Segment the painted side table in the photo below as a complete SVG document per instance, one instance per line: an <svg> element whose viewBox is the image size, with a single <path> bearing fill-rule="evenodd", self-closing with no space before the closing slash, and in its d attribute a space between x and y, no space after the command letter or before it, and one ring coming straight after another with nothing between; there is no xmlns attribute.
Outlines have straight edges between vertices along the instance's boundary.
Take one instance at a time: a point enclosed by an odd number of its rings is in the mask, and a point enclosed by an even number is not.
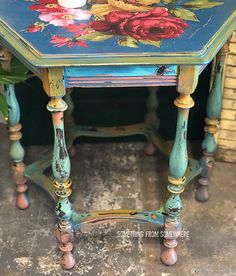
<svg viewBox="0 0 236 276"><path fill-rule="evenodd" d="M208 197L207 187L213 162L213 155L216 149L214 135L217 131L221 109L222 87L221 77L224 70L224 60L227 53L227 41L236 27L236 0L179 0L96 0L79 9L68 9L58 6L57 0L47 0L29 1L1 0L0 13L0 42L4 48L0 57L4 70L10 70L11 53L24 64L42 80L45 91L50 98L47 108L52 114L55 135L53 155L49 155L26 168L23 162L24 151L19 141L21 137L20 112L12 84L6 85L6 97L9 108L9 137L11 141L10 156L13 161L13 175L18 191L17 206L22 209L27 208L29 203L26 193L27 189L26 178L30 179L47 190L56 201L56 213L59 219L57 235L62 253L61 262L62 268L71 269L76 264L72 253L74 232L84 225L105 222L112 220L130 220L153 223L165 227L164 250L161 257L164 264L173 265L177 259L175 248L177 244L176 240L181 230L180 212L182 208L181 194L189 182L199 174L200 187L196 196L201 201L206 201ZM123 210L113 210L78 213L72 207L68 197L72 194L70 175L70 161L67 149L73 154L73 141L79 136L113 137L137 134L146 135L148 142L145 152L152 154L155 146L170 155L167 193L159 211L154 205L152 211ZM67 143L64 137L64 114L69 104L68 115L72 112L73 105L69 97L72 87L118 87L142 86L151 87L147 103L148 112L144 123L131 126L104 128L74 126L70 116L66 117L70 128ZM191 95L196 87L199 75L207 64L216 57L216 70L211 92L207 101L205 127L206 136L202 143L203 157L199 160L188 158L186 142L189 109L195 105ZM175 142L171 150L158 134L158 119L155 114L158 103L155 88L160 86L176 86L180 94L174 103L178 108L178 113ZM54 180L50 180L43 172L51 164ZM67 99L63 100L64 95Z"/></svg>

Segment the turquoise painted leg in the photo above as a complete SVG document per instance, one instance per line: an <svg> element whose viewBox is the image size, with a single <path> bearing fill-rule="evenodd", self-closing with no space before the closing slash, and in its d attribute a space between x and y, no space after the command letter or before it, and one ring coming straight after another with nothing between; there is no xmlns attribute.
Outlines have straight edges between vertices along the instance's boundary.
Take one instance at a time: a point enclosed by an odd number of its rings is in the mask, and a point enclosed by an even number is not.
<svg viewBox="0 0 236 276"><path fill-rule="evenodd" d="M160 123L158 117L157 119L156 111L158 107L158 100L157 95L158 87L149 87L149 95L146 102L147 110L148 111L146 115L145 116L145 123L151 127L156 129L157 131L159 128ZM156 149L152 142L149 140L146 145L144 151L146 155L152 155L155 153Z"/></svg>
<svg viewBox="0 0 236 276"><path fill-rule="evenodd" d="M186 171L188 163L188 159L186 142L187 128L189 109L191 107L195 104L189 94L187 95L182 94L175 100L175 104L178 108L178 113L177 126L175 140L173 148L170 155L169 166L170 174L168 178L169 183L167 188L170 193L168 198L165 203L164 209L168 216L165 221L164 237L164 244L165 248L161 255L161 259L163 263L170 266L176 263L177 259L177 255L175 249L177 245L177 240L176 240L180 233L182 226L180 218L180 212L182 208L182 203L180 195L184 190L184 186L186 179L184 175Z"/></svg>
<svg viewBox="0 0 236 276"><path fill-rule="evenodd" d="M205 121L206 125L204 129L206 134L201 146L203 152L203 156L200 161L202 169L201 176L198 181L199 185L196 192L196 199L201 202L205 202L209 199L208 187L214 163L214 155L216 151L217 147L214 135L217 133L219 127L219 123L222 105L222 75L224 68L224 61L228 50L227 43L219 53L217 57L217 66L215 74L214 82L213 83L212 88L207 101L206 112L207 118L206 116Z"/></svg>
<svg viewBox="0 0 236 276"><path fill-rule="evenodd" d="M54 178L53 182L55 193L58 198L58 201L56 207L56 213L59 219L58 227L56 235L60 243L60 249L62 252L62 256L60 262L62 268L67 269L71 269L75 265L75 261L74 257L72 253L73 247L74 232L71 221L72 214L73 212L71 204L68 198L72 191L71 187L70 172L70 161L68 153L66 147L64 135L64 122L63 113L67 108L67 104L60 98L52 98L47 106L48 110L52 112L52 116L54 129L54 147L52 165L52 169Z"/></svg>
<svg viewBox="0 0 236 276"><path fill-rule="evenodd" d="M20 111L17 99L15 93L14 85L7 85L5 93L8 106L8 116L9 134L9 138L11 142L10 151L10 157L13 161L12 172L12 176L14 181L16 185L17 194L16 205L19 209L24 209L28 208L30 204L29 199L27 194L27 190L26 179L24 175L25 171L25 166L23 162L24 157L25 153L23 148L20 142L22 135L20 131L21 129L21 124L19 123L20 119Z"/></svg>
<svg viewBox="0 0 236 276"><path fill-rule="evenodd" d="M71 93L73 92L73 88L67 88L66 91L65 100L68 106L67 110L65 112L65 128L66 126L65 133L66 137L69 136L69 129L73 127L75 125L73 116L72 115L74 108L74 104L71 97ZM72 158L75 157L76 153L76 150L74 144L72 143L68 149L69 156Z"/></svg>

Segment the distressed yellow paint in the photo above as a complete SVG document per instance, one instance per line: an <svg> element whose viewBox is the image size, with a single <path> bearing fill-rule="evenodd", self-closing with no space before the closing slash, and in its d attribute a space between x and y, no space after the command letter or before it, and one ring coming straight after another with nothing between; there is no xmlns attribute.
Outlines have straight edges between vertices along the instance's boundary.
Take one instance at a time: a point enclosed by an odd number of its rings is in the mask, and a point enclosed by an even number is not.
<svg viewBox="0 0 236 276"><path fill-rule="evenodd" d="M0 60L2 68L4 71L9 72L11 71L11 60L13 57L12 55L7 48L5 48L1 47L1 44L0 47Z"/></svg>
<svg viewBox="0 0 236 276"><path fill-rule="evenodd" d="M190 108L194 106L194 102L191 96L189 95L191 94L180 94L179 97L176 98L174 102L175 106L177 106L179 108Z"/></svg>
<svg viewBox="0 0 236 276"><path fill-rule="evenodd" d="M51 68L47 69L43 69L42 72L42 78L43 86L45 91L48 95L50 97L61 97L65 95L66 91L64 86L63 75L63 68Z"/></svg>
<svg viewBox="0 0 236 276"><path fill-rule="evenodd" d="M179 68L178 87L178 91L181 93L186 94L190 94L194 92L198 82L199 71L199 67L198 66L188 65L180 65Z"/></svg>
<svg viewBox="0 0 236 276"><path fill-rule="evenodd" d="M52 112L55 111L59 112L59 111L61 112L66 110L67 109L67 105L65 101L61 98L52 98L48 104L47 107L48 110Z"/></svg>

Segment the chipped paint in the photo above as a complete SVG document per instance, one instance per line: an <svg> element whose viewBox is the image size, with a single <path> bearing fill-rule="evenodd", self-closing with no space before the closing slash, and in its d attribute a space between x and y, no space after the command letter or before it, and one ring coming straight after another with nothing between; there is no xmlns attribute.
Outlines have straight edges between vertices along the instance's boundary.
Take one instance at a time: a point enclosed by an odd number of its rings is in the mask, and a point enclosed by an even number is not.
<svg viewBox="0 0 236 276"><path fill-rule="evenodd" d="M68 154L65 148L64 142L64 138L63 134L62 129L58 128L56 128L56 136L58 140L59 153L59 157L62 161L63 160L68 156Z"/></svg>

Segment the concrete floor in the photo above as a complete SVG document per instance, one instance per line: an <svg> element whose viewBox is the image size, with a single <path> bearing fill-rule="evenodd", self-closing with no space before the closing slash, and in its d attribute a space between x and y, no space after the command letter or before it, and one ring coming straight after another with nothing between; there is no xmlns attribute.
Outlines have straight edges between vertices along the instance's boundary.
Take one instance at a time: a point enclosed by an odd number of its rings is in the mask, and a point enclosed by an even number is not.
<svg viewBox="0 0 236 276"><path fill-rule="evenodd" d="M201 204L195 201L194 196L195 186L192 182L183 194L183 199L186 205L183 211L184 230L189 231L189 238L181 238L177 249L178 257L178 263L173 267L167 267L161 264L160 259L161 246L158 238L127 237L127 233L139 233L143 231L157 230L154 226L130 223L112 223L88 229L84 229L76 235L76 240L74 244L74 252L77 263L74 269L70 271L62 272L58 263L58 257L59 253L53 233L56 221L54 216L53 203L45 193L30 182L31 207L23 212L15 208L15 201L14 186L11 180L8 168L9 167L7 134L4 126L0 124L1 141L0 146L0 270L0 276L47 275L55 275L116 276L154 275L167 276L179 275L184 276L196 275L200 276L211 275L232 276L236 274L236 164L216 163L210 190L211 198L208 203ZM143 153L143 143L107 144L83 144L78 146L77 155L73 162L72 169L72 178L74 182L74 191L72 199L75 210L96 210L116 208L143 209L153 209L157 208L166 185L167 173L167 159L160 154L147 158ZM34 147L26 148L26 164L48 151L47 147Z"/></svg>

